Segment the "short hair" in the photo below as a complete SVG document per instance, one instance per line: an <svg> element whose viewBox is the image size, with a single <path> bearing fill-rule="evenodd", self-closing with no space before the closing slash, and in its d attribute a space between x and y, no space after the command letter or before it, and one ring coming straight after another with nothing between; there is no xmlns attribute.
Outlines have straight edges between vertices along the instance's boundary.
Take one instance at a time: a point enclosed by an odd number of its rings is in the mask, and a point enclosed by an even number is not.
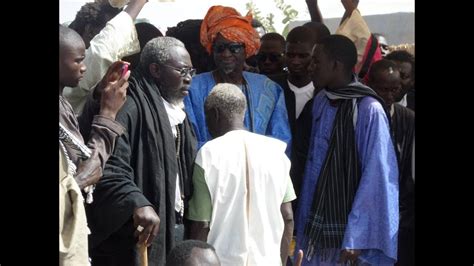
<svg viewBox="0 0 474 266"><path fill-rule="evenodd" d="M266 41L279 41L284 48L286 44L285 38L280 34L275 32L270 32L272 33L267 33L262 36L261 38L261 42Z"/></svg>
<svg viewBox="0 0 474 266"><path fill-rule="evenodd" d="M302 25L305 27L307 27L311 29L314 33L316 38L316 42L319 43L321 39L322 39L330 35L331 35L330 31L325 24L319 22L311 21L304 24Z"/></svg>
<svg viewBox="0 0 474 266"><path fill-rule="evenodd" d="M81 36L75 31L69 28L62 25L59 25L59 35L60 51L61 51L66 47L70 45L71 43L75 43L82 40Z"/></svg>
<svg viewBox="0 0 474 266"><path fill-rule="evenodd" d="M182 41L183 43L192 42L196 41L200 43L200 28L203 20L201 19L187 19L189 20L182 21L178 23L175 27L169 27L166 33L167 37L168 36L174 37Z"/></svg>
<svg viewBox="0 0 474 266"><path fill-rule="evenodd" d="M163 36L163 35L159 29L152 24L147 22L140 22L135 24L135 26L138 38L140 44L140 48L142 51L147 42L156 37L160 37Z"/></svg>
<svg viewBox="0 0 474 266"><path fill-rule="evenodd" d="M171 50L175 47L181 47L185 49L185 47L183 43L177 39L172 37L156 37L148 42L143 49L141 53L140 61L140 65L143 69L147 69L150 64L154 63L163 64L167 62L171 57L171 53L175 51Z"/></svg>
<svg viewBox="0 0 474 266"><path fill-rule="evenodd" d="M166 262L166 266L176 266L185 265L185 262L190 258L193 248L210 249L215 253L215 248L211 245L205 242L197 240L185 240L175 246L170 252L167 257Z"/></svg>
<svg viewBox="0 0 474 266"><path fill-rule="evenodd" d="M375 77L377 73L382 72L389 69L390 68L394 69L394 71L398 71L397 68L397 64L392 61L386 59L382 59L372 64L369 71L369 82L371 82L375 81Z"/></svg>
<svg viewBox="0 0 474 266"><path fill-rule="evenodd" d="M287 43L307 43L313 46L316 44L316 37L314 31L307 27L303 26L299 26L294 28L288 33L286 40Z"/></svg>
<svg viewBox="0 0 474 266"><path fill-rule="evenodd" d="M412 68L412 77L414 77L415 73L415 58L412 54L405 50L397 50L392 52L391 52L385 56L385 59L390 60L402 62L406 62L411 64Z"/></svg>
<svg viewBox="0 0 474 266"><path fill-rule="evenodd" d="M233 84L227 83L220 83L215 85L206 99L205 104L205 110L206 114L210 109L217 109L221 115L222 115L227 119L242 118L245 113L247 102L245 97L240 88Z"/></svg>
<svg viewBox="0 0 474 266"><path fill-rule="evenodd" d="M75 19L68 26L73 29L82 36L84 33L86 25L91 25L95 28L104 28L107 22L109 17L113 17L121 12L122 8L115 8L111 6L108 2L89 2L85 4L81 8L77 13Z"/></svg>
<svg viewBox="0 0 474 266"><path fill-rule="evenodd" d="M357 64L357 50L354 44L348 37L341 35L333 34L335 35L330 35L326 37L321 40L320 45L322 45L323 49L326 53L331 59L336 60L342 63L345 67L346 71L352 71L353 67Z"/></svg>
<svg viewBox="0 0 474 266"><path fill-rule="evenodd" d="M265 28L262 23L258 20L256 19L252 19L251 24L253 28L262 27L265 29Z"/></svg>
<svg viewBox="0 0 474 266"><path fill-rule="evenodd" d="M184 21L179 22L175 27L169 27L166 33L167 36L173 37L183 42L187 50L190 54L193 65L196 69L198 73L207 72L215 69L215 64L212 56L208 54L206 50L202 45L200 41L200 30L203 19L189 19Z"/></svg>

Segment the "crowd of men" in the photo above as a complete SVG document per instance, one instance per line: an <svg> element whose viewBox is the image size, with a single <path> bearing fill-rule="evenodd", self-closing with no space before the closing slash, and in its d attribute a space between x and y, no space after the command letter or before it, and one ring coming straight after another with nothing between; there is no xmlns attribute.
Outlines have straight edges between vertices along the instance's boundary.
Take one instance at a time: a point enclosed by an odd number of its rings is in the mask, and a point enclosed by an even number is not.
<svg viewBox="0 0 474 266"><path fill-rule="evenodd" d="M106 1L86 3L69 26L60 25L59 135L60 173L60 264L104 266L167 265L414 265L414 168L415 131L414 122L414 56L406 51L386 51L386 40L371 32L357 8L358 0L341 0L345 10L339 29L333 35L325 26L316 0L306 0L312 21L291 30L285 38L276 32L259 34L251 14L243 15L230 6L211 6L202 20L187 20L168 30L165 35L147 22L133 23L147 0L131 0L125 8L113 8ZM293 243L296 251L289 252Z"/></svg>

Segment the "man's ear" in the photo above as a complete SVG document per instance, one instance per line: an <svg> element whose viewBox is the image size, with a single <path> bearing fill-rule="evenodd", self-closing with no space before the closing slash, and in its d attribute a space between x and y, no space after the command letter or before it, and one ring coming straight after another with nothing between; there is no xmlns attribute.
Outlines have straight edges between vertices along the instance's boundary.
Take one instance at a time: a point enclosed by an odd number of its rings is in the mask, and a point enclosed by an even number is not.
<svg viewBox="0 0 474 266"><path fill-rule="evenodd" d="M209 118L210 120L215 122L216 125L217 123L218 125L220 116L219 114L219 110L217 108L213 108L209 110L207 115L209 115Z"/></svg>
<svg viewBox="0 0 474 266"><path fill-rule="evenodd" d="M343 68L343 64L339 61L337 60L333 60L332 64L333 70L336 70L337 71Z"/></svg>
<svg viewBox="0 0 474 266"><path fill-rule="evenodd" d="M219 133L219 129L217 128L219 124L219 120L220 116L217 109L215 108L211 108L213 109L210 109L205 112L206 122L209 132L213 138L214 138L218 137Z"/></svg>
<svg viewBox="0 0 474 266"><path fill-rule="evenodd" d="M152 77L155 78L159 79L161 74L161 70L160 66L156 63L151 63L149 66L149 72Z"/></svg>

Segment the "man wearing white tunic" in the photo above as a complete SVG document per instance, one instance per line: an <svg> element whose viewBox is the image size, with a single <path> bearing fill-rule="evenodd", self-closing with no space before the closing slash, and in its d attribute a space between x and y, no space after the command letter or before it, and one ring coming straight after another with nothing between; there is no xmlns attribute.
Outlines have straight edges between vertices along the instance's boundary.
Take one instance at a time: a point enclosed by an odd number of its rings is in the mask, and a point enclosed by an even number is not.
<svg viewBox="0 0 474 266"><path fill-rule="evenodd" d="M289 244L293 233L293 215L290 202L296 198L289 174L290 162L285 153L286 144L277 139L249 132L244 127L244 115L247 104L245 97L238 87L232 84L222 83L215 86L207 98L205 104L205 110L208 129L214 139L206 143L199 151L195 163L193 178L194 192L190 202L186 218L191 221L190 237L205 241L214 246L223 266L224 265L286 265Z"/></svg>

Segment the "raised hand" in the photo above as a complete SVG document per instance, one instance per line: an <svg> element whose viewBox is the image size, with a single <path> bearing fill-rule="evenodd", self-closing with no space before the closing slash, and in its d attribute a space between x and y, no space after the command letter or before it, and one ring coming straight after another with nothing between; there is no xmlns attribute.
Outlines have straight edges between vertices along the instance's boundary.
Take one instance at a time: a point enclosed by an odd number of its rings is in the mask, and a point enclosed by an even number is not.
<svg viewBox="0 0 474 266"><path fill-rule="evenodd" d="M351 12L358 7L359 0L341 0L341 4L342 3L344 7L347 12Z"/></svg>
<svg viewBox="0 0 474 266"><path fill-rule="evenodd" d="M128 87L128 79L130 75L130 71L128 71L122 76L122 67L124 64L128 64L127 62L117 61L110 66L100 85L96 89L100 95L100 115L107 116L114 120L117 113L125 102L126 98L126 91Z"/></svg>

